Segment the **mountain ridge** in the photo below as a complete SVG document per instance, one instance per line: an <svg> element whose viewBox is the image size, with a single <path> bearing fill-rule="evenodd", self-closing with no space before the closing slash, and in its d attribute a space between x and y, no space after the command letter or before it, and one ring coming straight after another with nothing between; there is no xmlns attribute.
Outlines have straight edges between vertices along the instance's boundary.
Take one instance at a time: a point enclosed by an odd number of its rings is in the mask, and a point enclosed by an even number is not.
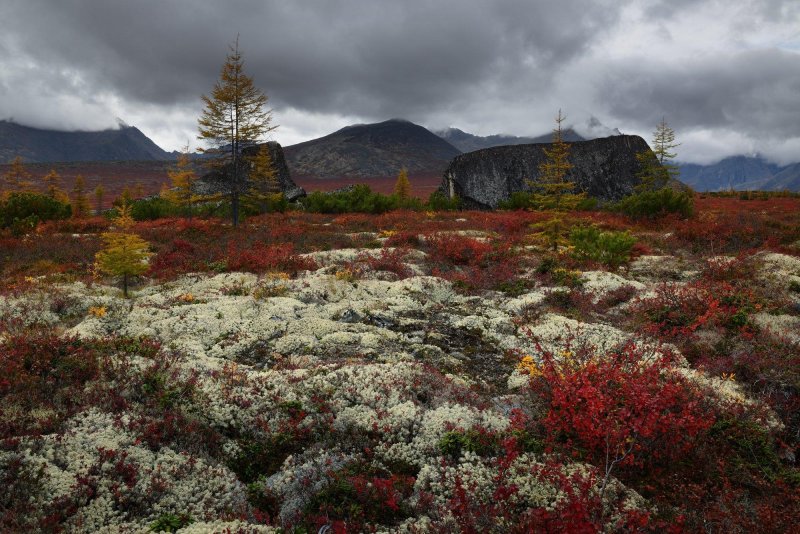
<svg viewBox="0 0 800 534"><path fill-rule="evenodd" d="M44 129L21 125L7 120L0 120L0 163L9 162L19 156L26 162L34 163L96 161L153 161L173 159L173 155L163 150L136 127L120 124L120 128L94 131L65 131Z"/></svg>
<svg viewBox="0 0 800 534"><path fill-rule="evenodd" d="M800 163L793 163L781 166L770 162L760 155L756 156L735 155L727 157L715 163L705 165L686 163L678 164L681 181L699 191L752 190L778 191L783 190L800 191Z"/></svg>
<svg viewBox="0 0 800 534"><path fill-rule="evenodd" d="M495 134L487 136L480 136L468 133L456 128L452 127L445 130L434 131L434 133L460 150L465 153L486 148L511 145L547 143L551 142L552 138L552 134L545 134L534 137L506 135L507 134ZM574 129L570 128L563 131L564 140L568 142L583 141L587 139L577 133Z"/></svg>
<svg viewBox="0 0 800 534"><path fill-rule="evenodd" d="M402 119L391 119L379 123L351 125L319 138L285 147L284 151L292 173L319 178L337 178L342 177L365 178L396 175L403 166L412 174L441 174L454 156L461 154L460 150L420 125Z"/></svg>

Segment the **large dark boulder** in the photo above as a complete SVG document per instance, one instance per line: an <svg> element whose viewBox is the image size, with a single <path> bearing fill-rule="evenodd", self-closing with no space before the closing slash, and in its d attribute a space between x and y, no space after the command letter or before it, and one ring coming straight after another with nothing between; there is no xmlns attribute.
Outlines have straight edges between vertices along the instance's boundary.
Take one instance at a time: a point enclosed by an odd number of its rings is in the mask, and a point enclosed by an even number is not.
<svg viewBox="0 0 800 534"><path fill-rule="evenodd" d="M292 180L281 145L273 140L265 144L269 149L273 167L275 168L280 189L288 201L292 202L306 195L306 191L300 187ZM202 195L206 195L229 192L228 185L222 173L214 171L206 174L195 182L195 192ZM245 157L254 157L263 145L256 145L245 148L242 152ZM243 190L247 189L246 185Z"/></svg>
<svg viewBox="0 0 800 534"><path fill-rule="evenodd" d="M551 144L545 143L494 147L463 154L454 158L445 172L440 190L450 196L454 194L462 198L466 206L477 208L496 208L499 202L508 199L512 193L531 190L529 181L536 182L539 178L539 166L546 158L544 151ZM570 143L569 162L573 165L566 179L575 183L577 189L599 199L609 201L618 200L631 193L640 180L636 176L641 167L636 158L637 153L651 150L645 140L638 136L626 135L618 135L609 137Z"/></svg>

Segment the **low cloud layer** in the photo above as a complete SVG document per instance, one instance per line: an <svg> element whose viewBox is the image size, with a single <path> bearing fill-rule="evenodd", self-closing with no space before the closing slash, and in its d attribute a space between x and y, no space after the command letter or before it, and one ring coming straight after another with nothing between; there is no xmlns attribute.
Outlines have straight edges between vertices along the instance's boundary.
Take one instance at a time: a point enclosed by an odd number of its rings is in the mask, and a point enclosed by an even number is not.
<svg viewBox="0 0 800 534"><path fill-rule="evenodd" d="M731 154L759 152L779 162L800 160L795 148L800 144L800 7L793 1L720 2L707 0L659 1L565 1L557 2L455 0L391 2L366 0L273 2L250 0L210 3L185 0L91 1L6 0L0 8L0 116L35 126L68 129L92 129L115 126L118 117L138 127L168 150L177 148L196 137L196 119L203 107L198 97L212 87L231 41L238 35L248 71L269 97L279 129L272 136L285 145L326 134L347 124L403 117L435 129L452 125L478 134L507 133L532 136L549 130L558 107L564 109L572 123L581 124L596 115L605 125L649 138L656 122L664 115L683 142L678 154L685 161L709 162Z"/></svg>

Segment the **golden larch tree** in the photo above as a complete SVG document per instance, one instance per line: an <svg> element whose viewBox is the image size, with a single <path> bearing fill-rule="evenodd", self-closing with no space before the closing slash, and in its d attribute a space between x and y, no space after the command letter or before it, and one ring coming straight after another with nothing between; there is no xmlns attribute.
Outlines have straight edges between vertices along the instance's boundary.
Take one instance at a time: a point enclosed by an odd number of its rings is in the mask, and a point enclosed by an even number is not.
<svg viewBox="0 0 800 534"><path fill-rule="evenodd" d="M61 188L62 184L62 180L59 174L52 168L42 179L47 195L51 198L64 202L68 202L68 196Z"/></svg>
<svg viewBox="0 0 800 534"><path fill-rule="evenodd" d="M27 170L24 165L23 160L20 156L16 156L3 176L4 188L3 186L5 196L12 192L26 190L32 188L32 176Z"/></svg>
<svg viewBox="0 0 800 534"><path fill-rule="evenodd" d="M189 150L189 146L187 144L178 156L175 166L167 171L170 179L172 187L166 187L162 188L161 196L176 206L191 217L194 204L198 199L193 190L193 185L198 178L192 166Z"/></svg>
<svg viewBox="0 0 800 534"><path fill-rule="evenodd" d="M95 201L95 215L100 216L102 212L104 195L105 191L102 184L98 184L94 191Z"/></svg>
<svg viewBox="0 0 800 534"><path fill-rule="evenodd" d="M408 176L407 168L401 168L394 186L394 195L402 202L407 201L411 195L411 185Z"/></svg>
<svg viewBox="0 0 800 534"><path fill-rule="evenodd" d="M259 213L266 213L273 204L280 199L282 194L277 172L273 164L270 147L265 142L259 149L251 163L251 169L249 173L248 188L243 197L243 201L247 207Z"/></svg>
<svg viewBox="0 0 800 534"><path fill-rule="evenodd" d="M206 152L212 156L208 161L213 170L221 175L225 186L225 193L231 204L232 225L238 226L240 197L246 192L249 163L242 155L243 149L257 144L262 137L278 126L271 126L271 110L266 109L267 96L254 85L253 79L244 73L244 63L239 49L238 38L231 47L221 71L220 78L213 88L210 96L202 95L205 108L198 121L199 133L198 138L214 146Z"/></svg>
<svg viewBox="0 0 800 534"><path fill-rule="evenodd" d="M82 218L89 215L90 209L89 202L86 193L86 185L84 177L80 174L76 177L72 192L72 198L71 200L73 217L78 218Z"/></svg>
<svg viewBox="0 0 800 534"><path fill-rule="evenodd" d="M114 220L114 227L119 231L105 232L100 236L105 246L95 255L95 266L98 271L122 278L124 298L128 298L129 277L141 275L149 269L148 260L153 255L149 251L149 244L143 239L130 230L134 223L130 213L130 206L124 204L119 210L119 214Z"/></svg>
<svg viewBox="0 0 800 534"><path fill-rule="evenodd" d="M133 201L133 194L129 186L126 186L122 191L118 197L113 201L113 205L118 208L123 206L130 205Z"/></svg>
<svg viewBox="0 0 800 534"><path fill-rule="evenodd" d="M563 219L559 212L574 209L586 197L585 193L574 194L575 183L566 179L572 166L569 160L570 145L564 141L562 125L566 118L559 109L553 134L553 141L550 148L544 148L545 159L539 166L539 180L531 185L541 192L536 199L540 205L551 208L556 212L550 220L541 224L542 232L553 251L557 251L559 243L563 240Z"/></svg>

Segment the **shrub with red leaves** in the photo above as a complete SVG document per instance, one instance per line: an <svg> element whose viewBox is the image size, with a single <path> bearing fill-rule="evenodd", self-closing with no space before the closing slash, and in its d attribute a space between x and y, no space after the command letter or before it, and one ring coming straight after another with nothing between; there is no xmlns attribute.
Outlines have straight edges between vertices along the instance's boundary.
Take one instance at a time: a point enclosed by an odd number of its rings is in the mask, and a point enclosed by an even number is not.
<svg viewBox="0 0 800 534"><path fill-rule="evenodd" d="M175 239L172 243L169 248L158 253L150 262L150 275L160 279L169 279L189 272L201 270L201 265L195 255L196 251L195 247L189 242L183 239Z"/></svg>
<svg viewBox="0 0 800 534"><path fill-rule="evenodd" d="M480 265L488 255L492 252L493 248L490 243L463 236L451 234L436 234L427 238L430 258L434 261L448 263L455 265Z"/></svg>
<svg viewBox="0 0 800 534"><path fill-rule="evenodd" d="M363 253L357 258L356 263L365 263L372 271L384 271L393 273L397 275L399 279L407 278L413 275L413 271L404 263L405 258L409 251L400 248L396 248L392 250L383 249L375 255Z"/></svg>
<svg viewBox="0 0 800 534"><path fill-rule="evenodd" d="M269 245L261 243L257 243L246 249L240 248L237 244L229 243L226 260L227 269L231 271L247 271L257 273L261 273L273 271L279 271L293 273L304 270L314 270L317 266L312 259L302 257L294 253L294 246L290 243Z"/></svg>
<svg viewBox="0 0 800 534"><path fill-rule="evenodd" d="M691 447L697 438L713 424L714 418L702 405L701 396L692 386L671 370L673 358L670 354L652 353L630 342L611 353L603 356L566 353L561 356L543 352L540 377L533 380L532 385L546 403L547 413L542 422L546 430L549 448L589 461L607 472L616 467L644 469L674 460Z"/></svg>
<svg viewBox="0 0 800 534"><path fill-rule="evenodd" d="M22 335L13 335L0 343L0 396L5 400L0 408L0 438L50 432L57 428L58 424L81 409L88 400L84 392L85 385L99 376L99 357L94 349L75 338L61 338L49 332ZM35 410L40 414L49 413L47 417L34 417Z"/></svg>
<svg viewBox="0 0 800 534"><path fill-rule="evenodd" d="M331 523L344 528L343 532L359 532L368 531L367 525L371 523L386 522L408 517L410 509L403 504L413 492L414 477L393 474L385 475L345 471L334 473L332 484L315 496L309 508L313 512L319 514L315 520L312 516L312 523L315 529Z"/></svg>
<svg viewBox="0 0 800 534"><path fill-rule="evenodd" d="M384 243L384 247L409 247L407 246L415 247L421 244L418 233L417 232L401 231L390 236Z"/></svg>
<svg viewBox="0 0 800 534"><path fill-rule="evenodd" d="M702 327L718 327L727 331L741 333L750 331L748 315L760 307L751 291L726 282L710 282L705 279L681 285L665 283L657 286L654 296L636 301L632 309L634 316L644 320L644 330L664 341L687 343L693 339L696 331Z"/></svg>
<svg viewBox="0 0 800 534"><path fill-rule="evenodd" d="M560 533L594 533L608 530L626 532L663 531L661 523L653 521L649 512L629 507L621 495L602 495L597 490L602 478L592 469L570 469L554 459L532 467L526 476L544 486L550 486L559 492L559 498L552 508L520 506L514 498L519 492L519 487L508 475L506 470L519 452L514 439L506 440L506 454L494 460L498 470L490 500L486 501L477 496L477 490L457 475L452 495L443 510L435 510L432 532L451 532L447 519L441 525L436 516L448 517L451 513L457 524L460 532L472 534L500 531L514 533L545 532Z"/></svg>

